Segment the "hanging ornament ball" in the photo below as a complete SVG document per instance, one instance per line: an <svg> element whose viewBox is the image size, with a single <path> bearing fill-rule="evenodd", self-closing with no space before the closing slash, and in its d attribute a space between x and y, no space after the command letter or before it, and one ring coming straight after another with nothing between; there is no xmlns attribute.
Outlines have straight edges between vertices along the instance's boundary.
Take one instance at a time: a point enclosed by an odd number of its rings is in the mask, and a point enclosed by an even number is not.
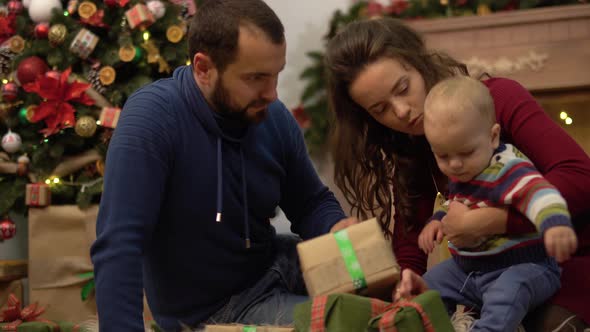
<svg viewBox="0 0 590 332"><path fill-rule="evenodd" d="M50 27L48 34L48 38L50 42L53 46L56 46L61 44L65 41L67 33L67 29L65 25L61 24L55 24Z"/></svg>
<svg viewBox="0 0 590 332"><path fill-rule="evenodd" d="M64 10L61 3L61 0L30 0L30 3L28 7L29 16L35 23L48 22L51 20L52 12L55 7L60 11Z"/></svg>
<svg viewBox="0 0 590 332"><path fill-rule="evenodd" d="M11 220L7 218L0 220L0 240L6 240L12 238L16 235L16 227L15 223Z"/></svg>
<svg viewBox="0 0 590 332"><path fill-rule="evenodd" d="M105 66L100 69L98 73L99 77L99 79L102 85L107 86L111 84L115 81L116 76L116 72L114 68L110 66Z"/></svg>
<svg viewBox="0 0 590 332"><path fill-rule="evenodd" d="M36 56L32 56L22 60L18 65L16 74L19 82L22 85L36 80L38 76L45 74L47 72L48 68L47 64L40 58Z"/></svg>
<svg viewBox="0 0 590 332"><path fill-rule="evenodd" d="M2 96L3 100L8 101L13 101L17 98L18 90L18 86L13 82L9 82L3 85L1 90L2 92Z"/></svg>
<svg viewBox="0 0 590 332"><path fill-rule="evenodd" d="M93 136L97 128L96 121L93 117L89 116L82 116L76 121L75 130L75 131L79 136L84 137L89 137Z"/></svg>
<svg viewBox="0 0 590 332"><path fill-rule="evenodd" d="M18 15L22 12L24 7L22 3L20 1L16 0L12 0L10 1L9 1L7 6L8 10L11 14Z"/></svg>
<svg viewBox="0 0 590 332"><path fill-rule="evenodd" d="M83 1L78 7L78 13L80 17L84 19L88 19L94 15L97 11L97 6L93 3L89 1Z"/></svg>
<svg viewBox="0 0 590 332"><path fill-rule="evenodd" d="M4 150L9 153L13 153L19 151L22 145L21 137L17 134L9 130L2 138L1 145Z"/></svg>
<svg viewBox="0 0 590 332"><path fill-rule="evenodd" d="M49 24L45 22L41 22L36 25L34 29L34 34L37 39L44 39L48 37L49 31Z"/></svg>
<svg viewBox="0 0 590 332"><path fill-rule="evenodd" d="M153 15L156 19L160 19L161 18L165 15L166 11L166 9L165 4L158 0L152 0L147 3L147 7L148 9Z"/></svg>
<svg viewBox="0 0 590 332"><path fill-rule="evenodd" d="M177 43L181 41L184 35L184 31L181 26L177 25L173 25L167 28L166 35L167 39L172 43Z"/></svg>
<svg viewBox="0 0 590 332"><path fill-rule="evenodd" d="M17 35L11 37L9 41L8 40L9 49L14 53L20 53L24 50L25 44L25 42L23 38Z"/></svg>
<svg viewBox="0 0 590 332"><path fill-rule="evenodd" d="M59 81L61 77L61 73L59 71L55 70L50 70L45 73L45 75L46 77L55 79L55 80Z"/></svg>

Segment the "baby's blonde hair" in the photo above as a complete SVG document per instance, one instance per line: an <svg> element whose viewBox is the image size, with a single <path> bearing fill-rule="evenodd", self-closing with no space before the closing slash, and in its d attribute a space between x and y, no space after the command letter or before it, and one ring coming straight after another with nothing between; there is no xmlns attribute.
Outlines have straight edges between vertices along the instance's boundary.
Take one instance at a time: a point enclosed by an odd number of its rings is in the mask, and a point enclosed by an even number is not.
<svg viewBox="0 0 590 332"><path fill-rule="evenodd" d="M482 121L487 121L490 127L496 123L496 118L493 98L491 96L487 87L479 81L471 77L460 75L443 80L438 83L431 89L426 98L424 107L425 119L431 120L437 122L447 120L454 121L458 115L464 112L475 111L480 112Z"/></svg>

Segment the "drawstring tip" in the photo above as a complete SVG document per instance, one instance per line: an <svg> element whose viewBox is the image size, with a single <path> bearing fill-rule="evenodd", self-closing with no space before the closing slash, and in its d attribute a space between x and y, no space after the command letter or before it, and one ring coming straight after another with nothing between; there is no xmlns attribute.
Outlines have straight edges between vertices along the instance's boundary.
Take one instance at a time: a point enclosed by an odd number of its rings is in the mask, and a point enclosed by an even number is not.
<svg viewBox="0 0 590 332"><path fill-rule="evenodd" d="M246 248L249 249L251 247L250 240L249 238L246 238Z"/></svg>
<svg viewBox="0 0 590 332"><path fill-rule="evenodd" d="M216 216L216 222L221 222L221 212L218 212Z"/></svg>

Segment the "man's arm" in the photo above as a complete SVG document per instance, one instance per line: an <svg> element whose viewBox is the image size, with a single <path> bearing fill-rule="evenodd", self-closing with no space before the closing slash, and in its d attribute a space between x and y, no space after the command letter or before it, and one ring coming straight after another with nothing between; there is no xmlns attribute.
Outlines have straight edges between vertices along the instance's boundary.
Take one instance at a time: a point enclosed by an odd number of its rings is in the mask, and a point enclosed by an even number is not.
<svg viewBox="0 0 590 332"><path fill-rule="evenodd" d="M283 135L286 157L286 180L285 185L282 189L282 197L280 205L287 217L292 222L291 230L305 239L311 238L329 232L334 225L345 217L343 210L331 191L320 180L311 162L301 131L293 117L285 110L283 121L287 123L280 126L288 129Z"/></svg>
<svg viewBox="0 0 590 332"><path fill-rule="evenodd" d="M168 134L170 128L165 128L163 119L166 102L153 95L149 95L145 92L140 92L128 100L109 146L104 179L104 188L97 223L97 239L91 250L92 260L95 267L96 297L101 331L144 331L142 314L143 310L143 292L142 267L144 248L156 223L165 186L171 142Z"/></svg>

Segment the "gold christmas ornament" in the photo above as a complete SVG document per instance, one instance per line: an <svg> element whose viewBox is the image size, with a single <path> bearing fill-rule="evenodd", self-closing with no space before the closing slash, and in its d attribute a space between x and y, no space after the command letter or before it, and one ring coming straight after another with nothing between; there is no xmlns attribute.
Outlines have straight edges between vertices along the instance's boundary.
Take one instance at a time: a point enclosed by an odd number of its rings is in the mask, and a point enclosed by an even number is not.
<svg viewBox="0 0 590 332"><path fill-rule="evenodd" d="M23 38L17 35L16 35L11 38L9 42L9 46L10 50L14 53L20 53L24 50L25 44L25 42Z"/></svg>
<svg viewBox="0 0 590 332"><path fill-rule="evenodd" d="M125 45L120 48L118 53L119 55L120 60L124 62L130 62L135 58L136 52L136 48L132 45Z"/></svg>
<svg viewBox="0 0 590 332"><path fill-rule="evenodd" d="M159 73L167 72L168 73L172 70L166 60L161 56L159 50L153 41L149 40L142 44L142 46L147 52L147 62L151 64L154 63L158 63L159 67Z"/></svg>
<svg viewBox="0 0 590 332"><path fill-rule="evenodd" d="M115 81L116 76L116 72L114 68L110 66L103 66L99 71L98 76L99 74L99 79L102 85L107 86L111 84Z"/></svg>
<svg viewBox="0 0 590 332"><path fill-rule="evenodd" d="M82 116L76 121L75 130L75 131L79 136L84 137L89 137L93 136L97 128L96 121L93 117L89 116Z"/></svg>
<svg viewBox="0 0 590 332"><path fill-rule="evenodd" d="M492 12L489 6L485 4L480 4L477 8L477 14L480 15L487 15L492 13Z"/></svg>
<svg viewBox="0 0 590 332"><path fill-rule="evenodd" d="M55 24L50 27L48 35L48 38L50 42L53 46L56 46L61 44L65 41L67 33L67 29L65 25L61 24Z"/></svg>
<svg viewBox="0 0 590 332"><path fill-rule="evenodd" d="M181 41L184 35L184 31L182 27L178 25L173 25L169 27L168 28L166 32L166 36L169 41L173 43L177 43Z"/></svg>
<svg viewBox="0 0 590 332"><path fill-rule="evenodd" d="M88 19L94 15L97 11L97 8L95 4L89 1L83 1L78 7L78 13L81 18Z"/></svg>

